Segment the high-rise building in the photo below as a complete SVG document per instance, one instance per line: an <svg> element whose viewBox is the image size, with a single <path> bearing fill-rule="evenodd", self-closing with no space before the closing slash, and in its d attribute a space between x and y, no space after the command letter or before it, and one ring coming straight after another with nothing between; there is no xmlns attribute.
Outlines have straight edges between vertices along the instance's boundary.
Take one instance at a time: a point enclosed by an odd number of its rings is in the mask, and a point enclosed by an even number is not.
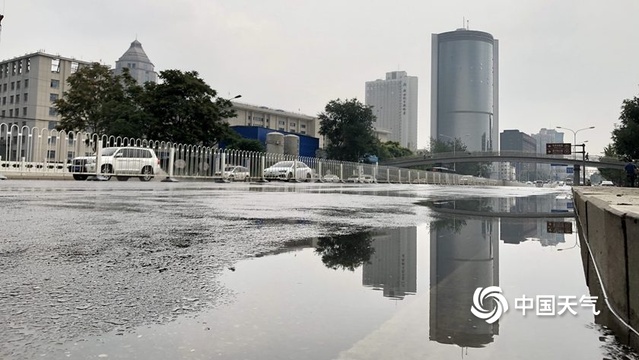
<svg viewBox="0 0 639 360"><path fill-rule="evenodd" d="M431 138L443 141L458 139L464 143L469 151L487 151L499 149L498 62L498 41L489 33L462 28L455 31L432 35L431 108Z"/></svg>
<svg viewBox="0 0 639 360"><path fill-rule="evenodd" d="M397 141L402 146L416 151L417 146L418 79L414 76L408 76L405 71L387 72L385 80L378 79L374 81L366 81L365 104L371 106L376 119L373 125L377 132L388 132L387 141Z"/></svg>
<svg viewBox="0 0 639 360"><path fill-rule="evenodd" d="M506 152L510 151L524 153L529 153L533 154L537 152L537 142L533 137L518 130L504 130L500 135L500 150ZM514 165L516 179L522 181L532 181L537 180L536 175L536 164L532 163L518 162L513 162L513 167Z"/></svg>
<svg viewBox="0 0 639 360"><path fill-rule="evenodd" d="M128 68L131 76L142 86L145 82L157 82L157 74L154 69L154 65L149 59L142 47L141 43L136 39L131 43L130 47L119 59L116 63L114 74L118 75L122 74L124 68Z"/></svg>
<svg viewBox="0 0 639 360"><path fill-rule="evenodd" d="M40 51L0 62L0 123L14 124L20 127L25 126L41 129L54 129L59 122L59 116L54 106L54 102L63 96L64 92L69 90L69 85L66 80L72 74L78 70L80 66L89 65L89 62L48 54Z"/></svg>
<svg viewBox="0 0 639 360"><path fill-rule="evenodd" d="M546 153L546 144L551 143L563 143L565 134L554 129L541 128L538 134L532 134L532 137L535 138L537 145L537 153L545 155ZM548 179L555 180L565 179L567 175L567 166L558 162L557 164L536 164L538 174L541 179L546 180Z"/></svg>

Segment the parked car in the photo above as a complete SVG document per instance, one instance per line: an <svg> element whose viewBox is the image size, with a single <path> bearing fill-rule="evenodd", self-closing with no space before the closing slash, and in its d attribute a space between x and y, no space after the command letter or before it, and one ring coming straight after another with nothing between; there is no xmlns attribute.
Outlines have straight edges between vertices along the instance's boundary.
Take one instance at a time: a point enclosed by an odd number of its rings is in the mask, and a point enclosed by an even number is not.
<svg viewBox="0 0 639 360"><path fill-rule="evenodd" d="M611 181L607 180L603 180L600 185L601 186L614 186L614 183Z"/></svg>
<svg viewBox="0 0 639 360"><path fill-rule="evenodd" d="M340 182L340 177L334 174L327 174L321 179L325 182Z"/></svg>
<svg viewBox="0 0 639 360"><path fill-rule="evenodd" d="M125 181L132 177L137 177L142 181L149 181L160 171L159 160L153 150L148 148L130 147L108 147L101 150L101 172L104 176L106 180L110 180L113 174L120 181ZM75 180L86 180L89 175L94 175L97 173L96 164L97 160L95 156L74 157L67 169L72 172Z"/></svg>
<svg viewBox="0 0 639 360"><path fill-rule="evenodd" d="M372 183L376 182L375 178L373 176L369 175L363 175L359 176L353 176L348 178L347 181L348 182L359 183Z"/></svg>
<svg viewBox="0 0 639 360"><path fill-rule="evenodd" d="M243 166L227 166L224 170L224 177L231 181L245 181L250 179L250 173L249 169ZM216 172L216 175L220 175L220 172Z"/></svg>
<svg viewBox="0 0 639 360"><path fill-rule="evenodd" d="M276 163L268 168L264 169L264 177L267 179L288 180L288 181L296 179L299 180L311 181L313 177L313 170L304 163L300 161L282 161Z"/></svg>

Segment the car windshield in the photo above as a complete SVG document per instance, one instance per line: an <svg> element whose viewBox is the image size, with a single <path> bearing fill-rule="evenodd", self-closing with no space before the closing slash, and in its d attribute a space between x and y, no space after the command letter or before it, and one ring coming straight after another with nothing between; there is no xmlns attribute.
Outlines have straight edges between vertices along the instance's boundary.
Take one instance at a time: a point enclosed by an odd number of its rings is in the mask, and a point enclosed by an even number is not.
<svg viewBox="0 0 639 360"><path fill-rule="evenodd" d="M279 162L273 165L273 167L292 167L293 165L293 161L281 161L283 162ZM299 162L298 165L299 167Z"/></svg>
<svg viewBox="0 0 639 360"><path fill-rule="evenodd" d="M104 148L101 153L102 156L111 156L116 152L117 148Z"/></svg>

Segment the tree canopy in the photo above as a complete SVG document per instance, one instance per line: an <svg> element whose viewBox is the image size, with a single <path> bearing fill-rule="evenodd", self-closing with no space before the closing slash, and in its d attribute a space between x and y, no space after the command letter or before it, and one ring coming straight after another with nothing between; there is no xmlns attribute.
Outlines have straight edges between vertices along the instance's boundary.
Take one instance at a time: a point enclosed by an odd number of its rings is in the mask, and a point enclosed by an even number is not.
<svg viewBox="0 0 639 360"><path fill-rule="evenodd" d="M93 63L88 66L81 67L67 78L71 90L64 92L63 97L55 101L54 105L61 118L58 129L69 131L74 130L94 132L99 134L120 135L126 135L118 132L135 135L138 119L143 116L136 102L141 89L127 71L120 75L113 75L107 66L97 63Z"/></svg>
<svg viewBox="0 0 639 360"><path fill-rule="evenodd" d="M413 155L413 152L409 149L401 146L399 142L387 141L379 144L378 152L377 153L380 160L385 160L399 157L403 157Z"/></svg>
<svg viewBox="0 0 639 360"><path fill-rule="evenodd" d="M236 115L229 100L218 97L216 91L202 80L195 71L183 72L179 70L167 70L160 72L161 83L149 82L140 87L125 69L123 75L114 75L107 66L95 63L82 68L67 78L71 89L64 92L63 97L55 101L54 106L62 118L57 129L66 131L77 130L117 136L143 138L180 143L210 146L217 144L220 140L232 137L231 130L225 119Z"/></svg>
<svg viewBox="0 0 639 360"><path fill-rule="evenodd" d="M375 117L370 107L362 104L356 98L343 101L339 99L330 101L326 106L324 112L320 113L318 117L320 121L320 134L326 137L326 149L328 157L339 160L350 161L358 161L360 157L366 154L376 154L379 142L374 133L373 124Z"/></svg>
<svg viewBox="0 0 639 360"><path fill-rule="evenodd" d="M458 138L448 141L444 141L433 138L430 139L430 149L431 153L462 153L467 151L467 146ZM490 176L490 163L485 163L469 162L461 163L457 162L454 166L456 172L460 174L486 177ZM453 164L451 162L447 167L453 168Z"/></svg>
<svg viewBox="0 0 639 360"><path fill-rule="evenodd" d="M180 143L196 143L207 146L215 145L219 140L228 137L231 129L223 119L235 116L231 101L219 97L215 99L217 93L199 77L196 71L183 72L176 70L166 70L159 73L160 83L147 83L145 87L145 93L142 98L142 107L153 119L147 127L146 134L149 138Z"/></svg>
<svg viewBox="0 0 639 360"><path fill-rule="evenodd" d="M622 122L616 126L612 133L613 147L615 153L619 155L635 159L639 158L639 97L635 97L632 99L625 99L622 104L619 120Z"/></svg>

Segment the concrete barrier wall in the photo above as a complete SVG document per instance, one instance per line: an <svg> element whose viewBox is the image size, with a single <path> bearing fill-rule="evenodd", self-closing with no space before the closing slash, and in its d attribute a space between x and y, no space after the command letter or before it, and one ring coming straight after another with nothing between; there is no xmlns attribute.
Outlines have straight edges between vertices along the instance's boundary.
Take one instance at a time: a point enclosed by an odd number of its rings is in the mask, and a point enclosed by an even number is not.
<svg viewBox="0 0 639 360"><path fill-rule="evenodd" d="M639 349L639 338L634 330L629 329L628 325L636 330L639 326L639 216L629 202L625 202L620 190L602 190L594 191L587 188L574 188L574 202L580 226L580 241L582 245L582 257L586 279L592 295L599 296L598 307L603 312L595 318L596 322L610 327L622 342Z"/></svg>

